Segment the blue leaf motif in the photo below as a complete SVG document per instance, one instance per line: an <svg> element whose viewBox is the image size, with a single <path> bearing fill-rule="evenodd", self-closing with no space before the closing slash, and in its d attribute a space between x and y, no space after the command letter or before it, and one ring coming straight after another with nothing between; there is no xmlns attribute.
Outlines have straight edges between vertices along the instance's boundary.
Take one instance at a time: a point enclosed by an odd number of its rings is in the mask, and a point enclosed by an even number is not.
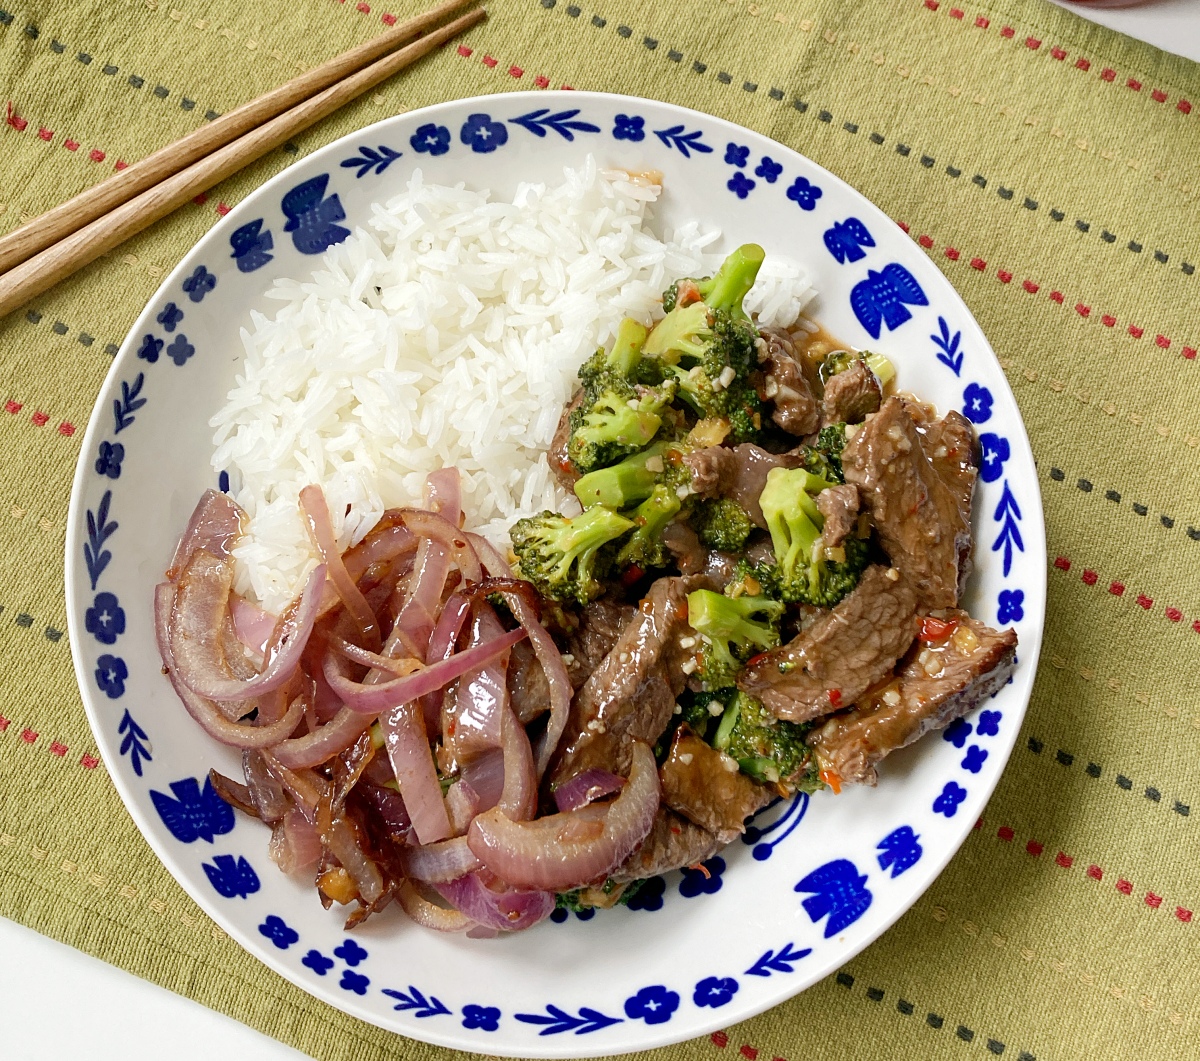
<svg viewBox="0 0 1200 1061"><path fill-rule="evenodd" d="M278 948L284 951L299 940L299 934L293 929L280 917L272 914L267 916L264 922L258 926L258 931Z"/></svg>
<svg viewBox="0 0 1200 1061"><path fill-rule="evenodd" d="M956 376L960 375L965 354L960 349L961 331L955 332L952 336L945 318L938 316L939 334L931 335L930 338L940 351L936 356L938 360L950 367Z"/></svg>
<svg viewBox="0 0 1200 1061"><path fill-rule="evenodd" d="M512 124L518 125L541 138L547 136L547 130L552 130L568 141L574 141L574 133L601 133L600 128L586 121L574 120L580 112L578 107L552 114L549 113L549 108L541 108L527 114L507 120Z"/></svg>
<svg viewBox="0 0 1200 1061"><path fill-rule="evenodd" d="M491 153L506 143L508 138L508 130L502 122L493 121L490 115L485 113L472 113L460 129L460 139L476 153ZM537 135L545 136L544 130L540 130Z"/></svg>
<svg viewBox="0 0 1200 1061"><path fill-rule="evenodd" d="M977 721L977 735L980 737L998 735L998 727L1002 717L1002 712L994 710L985 710L981 712Z"/></svg>
<svg viewBox="0 0 1200 1061"><path fill-rule="evenodd" d="M943 739L960 749L964 746L967 739L972 734L972 724L964 719L959 717L943 732Z"/></svg>
<svg viewBox="0 0 1200 1061"><path fill-rule="evenodd" d="M468 1004L462 1008L463 1021L462 1026L466 1029L493 1032L498 1030L501 1013L499 1008Z"/></svg>
<svg viewBox="0 0 1200 1061"><path fill-rule="evenodd" d="M216 891L225 898L245 898L260 890L261 884L256 873L244 857L235 857L231 855L218 855L213 859L213 864L201 863L206 875Z"/></svg>
<svg viewBox="0 0 1200 1061"><path fill-rule="evenodd" d="M994 519L1001 522L1001 532L990 547L994 552L1003 549L1004 556L1003 571L1005 578L1010 574L1014 549L1023 552L1024 546L1017 521L1021 519L1021 513L1015 498L1009 489L1008 481L1005 480L1001 501L994 513Z"/></svg>
<svg viewBox="0 0 1200 1061"><path fill-rule="evenodd" d="M810 948L794 949L794 945L789 941L777 952L770 949L757 959L755 963L746 971L746 975L753 975L763 977L768 977L777 972L782 973L793 973L795 963L813 952Z"/></svg>
<svg viewBox="0 0 1200 1061"><path fill-rule="evenodd" d="M953 781L948 781L942 791L933 803L932 808L935 813L942 814L948 818L955 816L959 805L963 802L968 794L966 790Z"/></svg>
<svg viewBox="0 0 1200 1061"><path fill-rule="evenodd" d="M668 1022L678 1008L680 1000L679 995L662 985L652 985L641 989L624 1002L624 1012L629 1019L640 1019L650 1026Z"/></svg>
<svg viewBox="0 0 1200 1061"><path fill-rule="evenodd" d="M1021 589L1014 590L1001 590L998 599L997 621L1001 625L1022 621L1024 616L1023 605L1024 594Z"/></svg>
<svg viewBox="0 0 1200 1061"><path fill-rule="evenodd" d="M852 263L862 259L867 255L862 247L873 247L877 244L864 224L857 217L851 217L843 221L838 221L823 234L823 242L838 264Z"/></svg>
<svg viewBox="0 0 1200 1061"><path fill-rule="evenodd" d="M614 127L612 133L613 138L617 140L626 140L632 142L639 142L645 139L644 118L636 115L617 114L614 119Z"/></svg>
<svg viewBox="0 0 1200 1061"><path fill-rule="evenodd" d="M152 761L152 757L149 747L141 742L148 742L148 737L126 709L118 727L118 735L124 735L119 750L120 756L129 755L132 766L136 775L141 777L143 773L142 761Z"/></svg>
<svg viewBox="0 0 1200 1061"><path fill-rule="evenodd" d="M741 199L745 199L748 195L756 186L756 182L752 179L748 178L739 170L734 172L732 176L727 182L726 187Z"/></svg>
<svg viewBox="0 0 1200 1061"><path fill-rule="evenodd" d="M107 521L113 491L107 490L103 496L95 514L89 509L86 514L86 521L88 541L84 545L85 564L88 571L92 589L95 590L99 577L111 559L111 553L103 548L104 544L119 527L116 521Z"/></svg>
<svg viewBox="0 0 1200 1061"><path fill-rule="evenodd" d="M320 254L329 247L342 241L350 235L350 230L335 224L346 216L338 195L324 196L330 175L322 173L290 190L281 200L281 210L288 219L284 232L290 232L296 249L303 254Z"/></svg>
<svg viewBox="0 0 1200 1061"><path fill-rule="evenodd" d="M811 893L809 898L802 900L802 906L814 923L829 915L823 932L826 939L842 931L861 917L871 905L873 895L866 887L867 877L859 874L856 866L847 859L838 859L822 865L802 879L795 887L794 891Z"/></svg>
<svg viewBox="0 0 1200 1061"><path fill-rule="evenodd" d="M94 675L99 689L111 699L117 699L125 693L125 682L129 675L127 666L121 658L105 653L98 658Z"/></svg>
<svg viewBox="0 0 1200 1061"><path fill-rule="evenodd" d="M703 1007L717 1008L728 1004L740 988L736 979L729 977L722 978L714 977L707 977L698 982L693 993L693 1001L696 1006Z"/></svg>
<svg viewBox="0 0 1200 1061"><path fill-rule="evenodd" d="M609 1016L589 1007L580 1007L578 1017L552 1004L547 1004L545 1014L516 1013L515 1019L524 1023L543 1026L538 1036L552 1035L573 1032L577 1035L588 1034L623 1022L623 1018Z"/></svg>
<svg viewBox="0 0 1200 1061"><path fill-rule="evenodd" d="M675 148L686 158L690 158L693 151L699 153L712 153L713 148L702 139L702 133L699 129L689 133L685 131L685 126L681 124L669 128L665 130L655 130L655 134L667 148Z"/></svg>
<svg viewBox="0 0 1200 1061"><path fill-rule="evenodd" d="M139 396L144 383L144 373L139 372L132 385L125 381L121 383L122 398L113 400L114 424L114 433L118 433L133 423L135 418L132 414L146 404L146 399Z"/></svg>
<svg viewBox="0 0 1200 1061"><path fill-rule="evenodd" d="M196 267L192 275L183 281L182 288L192 302L197 303L201 302L207 293L214 289L217 283L217 278L202 265Z"/></svg>
<svg viewBox="0 0 1200 1061"><path fill-rule="evenodd" d="M928 306L928 299L917 281L908 270L898 263L890 263L880 271L868 270L867 278L854 286L850 297L851 307L862 325L874 339L879 339L884 324L890 330L895 330L911 318L907 305Z"/></svg>
<svg viewBox="0 0 1200 1061"><path fill-rule="evenodd" d="M893 830L877 846L877 861L882 871L891 867L891 878L896 878L922 858L923 850L919 842L919 837L910 826L905 825Z"/></svg>
<svg viewBox="0 0 1200 1061"><path fill-rule="evenodd" d="M243 225L233 232L230 238L232 253L231 257L235 259L239 272L251 273L274 259L274 255L269 253L274 247L272 232L268 229L263 232L264 219L260 218Z"/></svg>
<svg viewBox="0 0 1200 1061"><path fill-rule="evenodd" d="M392 162L401 157L402 153L381 144L375 150L366 145L359 149L360 154L342 161L340 165L344 168L357 168L356 179L360 179L373 170L376 176L382 174Z"/></svg>
<svg viewBox="0 0 1200 1061"><path fill-rule="evenodd" d="M420 126L410 139L410 146L419 153L427 153L435 157L445 154L450 150L451 136L449 129L434 123L427 123Z"/></svg>
<svg viewBox="0 0 1200 1061"><path fill-rule="evenodd" d="M965 770L974 774L978 774L987 758L989 753L977 745L972 744L968 749L965 756L960 765Z"/></svg>
<svg viewBox="0 0 1200 1061"><path fill-rule="evenodd" d="M229 833L235 826L233 810L214 790L211 780L206 777L202 790L196 778L188 778L169 784L174 798L154 790L150 791L151 800L167 828L178 841L187 844L201 838L212 844L216 836Z"/></svg>
<svg viewBox="0 0 1200 1061"><path fill-rule="evenodd" d="M85 629L101 643L107 645L112 645L125 630L126 624L125 612L120 606L117 596L109 592L101 592L95 596L92 606L85 611Z"/></svg>
<svg viewBox="0 0 1200 1061"><path fill-rule="evenodd" d="M742 835L743 844L753 845L753 856L756 861L764 861L769 859L777 846L789 837L806 815L809 804L809 794L798 791L791 799L782 813L766 824L756 824L781 802L780 800L774 800L753 817ZM762 839L776 833L774 837L768 840Z"/></svg>
<svg viewBox="0 0 1200 1061"><path fill-rule="evenodd" d="M409 985L407 995L403 992L385 988L381 992L399 1001L393 1008L396 1011L411 1011L416 1018L426 1018L439 1015L448 1015L452 1013L437 997L431 995L427 997L413 985Z"/></svg>
<svg viewBox="0 0 1200 1061"><path fill-rule="evenodd" d="M173 332L178 323L184 318L184 312L178 308L174 302L168 302L164 308L156 317L157 322L169 333Z"/></svg>

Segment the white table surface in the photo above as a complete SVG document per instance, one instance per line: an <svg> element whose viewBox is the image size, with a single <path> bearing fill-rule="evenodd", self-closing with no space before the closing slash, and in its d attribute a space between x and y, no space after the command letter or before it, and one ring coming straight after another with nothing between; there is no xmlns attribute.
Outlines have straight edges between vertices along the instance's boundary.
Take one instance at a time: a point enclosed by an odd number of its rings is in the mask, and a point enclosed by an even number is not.
<svg viewBox="0 0 1200 1061"><path fill-rule="evenodd" d="M234 1057L247 1061L303 1061L304 1055L225 1016L0 917L0 1057L5 1061L64 1061L82 1056L91 1061L208 1061L215 1057ZM1200 62L1200 0L1156 0L1134 8L1089 10L1087 6L1052 0L1107 26Z"/></svg>

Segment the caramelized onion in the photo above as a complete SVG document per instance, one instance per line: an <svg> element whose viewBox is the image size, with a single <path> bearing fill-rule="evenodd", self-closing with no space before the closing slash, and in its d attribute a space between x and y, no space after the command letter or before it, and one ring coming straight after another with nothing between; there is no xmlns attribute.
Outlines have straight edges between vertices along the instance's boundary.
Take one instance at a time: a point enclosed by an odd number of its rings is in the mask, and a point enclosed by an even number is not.
<svg viewBox="0 0 1200 1061"><path fill-rule="evenodd" d="M349 747L371 726L372 718L343 706L333 718L305 735L282 741L272 749L272 753L283 766L294 769L314 767L327 761L335 755Z"/></svg>
<svg viewBox="0 0 1200 1061"><path fill-rule="evenodd" d="M454 838L426 845L402 848L400 854L400 861L406 875L413 879L439 883L455 880L480 868L482 864L470 850L463 835Z"/></svg>
<svg viewBox="0 0 1200 1061"><path fill-rule="evenodd" d="M434 885L438 892L456 908L482 927L502 931L520 931L531 927L550 915L555 907L555 896L548 891L512 888L502 881L492 881L490 886L483 881L484 873L474 872L455 880Z"/></svg>
<svg viewBox="0 0 1200 1061"><path fill-rule="evenodd" d="M626 782L624 778L600 768L591 768L581 772L554 789L554 798L559 811L571 811L587 805L595 800L620 791Z"/></svg>
<svg viewBox="0 0 1200 1061"><path fill-rule="evenodd" d="M216 556L223 557L227 555L241 533L244 512L228 495L210 488L202 495L178 544L166 574L168 580L175 581L190 557L197 549L204 549Z"/></svg>
<svg viewBox="0 0 1200 1061"><path fill-rule="evenodd" d="M503 788L496 807L511 821L526 821L535 818L537 810L537 780L533 755L528 737L510 706L506 706L502 714L501 725L504 775Z"/></svg>
<svg viewBox="0 0 1200 1061"><path fill-rule="evenodd" d="M384 743L417 838L423 844L445 839L451 834L450 823L419 705L410 701L396 705L385 712L379 719L384 738Z"/></svg>
<svg viewBox="0 0 1200 1061"><path fill-rule="evenodd" d="M474 922L458 910L441 906L421 896L409 881L405 880L400 882L397 888L397 899L405 913L413 920L424 927L446 932L461 932L471 928Z"/></svg>

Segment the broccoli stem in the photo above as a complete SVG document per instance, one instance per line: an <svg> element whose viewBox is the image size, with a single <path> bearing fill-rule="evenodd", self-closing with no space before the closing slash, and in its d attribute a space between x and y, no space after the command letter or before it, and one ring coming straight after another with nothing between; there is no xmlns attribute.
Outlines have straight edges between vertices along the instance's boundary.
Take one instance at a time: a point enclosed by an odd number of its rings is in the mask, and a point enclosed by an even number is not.
<svg viewBox="0 0 1200 1061"><path fill-rule="evenodd" d="M663 453L666 447L660 443L630 457L611 467L597 469L581 477L574 486L575 494L585 509L599 504L612 509L623 509L649 498L663 470Z"/></svg>
<svg viewBox="0 0 1200 1061"><path fill-rule="evenodd" d="M712 310L725 310L737 319L748 319L741 305L745 297L753 286L765 256L763 248L756 244L747 244L738 248L726 257L717 273L708 281L702 281L697 286L706 305Z"/></svg>
<svg viewBox="0 0 1200 1061"><path fill-rule="evenodd" d="M649 333L647 328L632 318L625 318L621 322L612 348L607 359L610 366L624 377L631 378L635 368L641 359L642 348Z"/></svg>
<svg viewBox="0 0 1200 1061"><path fill-rule="evenodd" d="M868 366L879 380L881 385L885 387L895 378L896 374L895 368L891 361L882 354L867 352L864 356Z"/></svg>

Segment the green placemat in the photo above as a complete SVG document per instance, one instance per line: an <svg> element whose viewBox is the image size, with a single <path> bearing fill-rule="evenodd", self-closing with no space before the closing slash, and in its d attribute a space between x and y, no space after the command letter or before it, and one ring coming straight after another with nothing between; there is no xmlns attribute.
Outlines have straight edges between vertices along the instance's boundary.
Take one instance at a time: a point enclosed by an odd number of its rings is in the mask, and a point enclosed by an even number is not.
<svg viewBox="0 0 1200 1061"><path fill-rule="evenodd" d="M232 1015L321 1059L449 1056L350 1020L282 981L224 937L162 870L122 807L94 748L74 682L66 639L61 556L70 482L84 425L118 342L164 275L226 207L297 157L381 116L451 98L512 89L567 86L641 94L699 108L773 135L845 178L901 223L944 270L988 333L1020 402L1039 463L1049 534L1049 616L1038 684L1016 752L981 822L947 870L888 934L834 976L760 1018L661 1053L678 1058L1082 1058L1173 1059L1196 1055L1200 895L1197 751L1200 747L1200 364L1200 207L1200 73L1195 65L1088 24L1040 0L863 0L709 0L652 6L627 0L490 0L490 21L448 48L0 323L0 730L0 913ZM0 225L7 229L246 99L373 34L416 4L198 0L37 0L0 12L0 79L8 107L0 138Z"/></svg>

